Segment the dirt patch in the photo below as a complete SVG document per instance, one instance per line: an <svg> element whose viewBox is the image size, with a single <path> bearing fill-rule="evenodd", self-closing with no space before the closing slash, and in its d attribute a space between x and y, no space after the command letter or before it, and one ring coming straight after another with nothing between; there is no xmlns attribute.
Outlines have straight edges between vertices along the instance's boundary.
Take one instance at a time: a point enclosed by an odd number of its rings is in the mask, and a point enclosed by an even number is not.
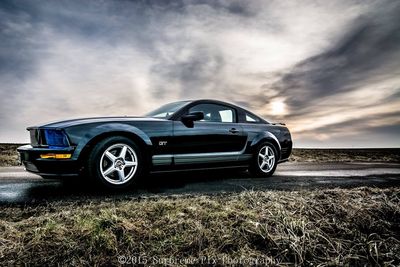
<svg viewBox="0 0 400 267"><path fill-rule="evenodd" d="M160 263L175 265L184 260L202 264L206 260L221 264L234 263L242 260L242 266L251 263L290 265L374 265L400 265L400 188L381 189L359 188L351 190L341 189L286 192L282 191L247 191L243 193L206 196L174 196L170 197L93 200L77 202L56 202L34 206L3 206L0 212L0 265L116 265L122 260L131 262L140 260L148 265Z"/></svg>

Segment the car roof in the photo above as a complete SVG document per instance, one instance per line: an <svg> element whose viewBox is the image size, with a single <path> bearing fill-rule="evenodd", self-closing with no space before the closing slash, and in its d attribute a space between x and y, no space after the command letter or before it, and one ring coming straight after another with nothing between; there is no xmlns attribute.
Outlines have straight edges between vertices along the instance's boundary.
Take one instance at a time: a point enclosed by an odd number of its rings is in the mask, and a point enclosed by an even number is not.
<svg viewBox="0 0 400 267"><path fill-rule="evenodd" d="M200 99L196 100L192 100L191 99L190 104L193 104L208 103L224 105L230 107L237 109L239 109L245 112L247 112L256 116L258 117L260 117L255 114L247 109L232 103L226 102L220 100L210 99Z"/></svg>
<svg viewBox="0 0 400 267"><path fill-rule="evenodd" d="M191 99L190 104L196 104L207 103L218 104L232 107L237 108L239 108L244 109L234 104L218 100L212 99L198 99L196 100L192 100Z"/></svg>
<svg viewBox="0 0 400 267"><path fill-rule="evenodd" d="M197 100L192 100L178 101L181 102L187 102L187 104L181 109L185 109L189 106L192 106L198 104L217 104L227 106L241 111L252 115L260 119L262 122L267 123L269 123L267 121L259 116L248 110L237 105L226 102L220 100L210 99L195 99ZM180 115L181 115L180 112L174 114L170 117L174 119Z"/></svg>

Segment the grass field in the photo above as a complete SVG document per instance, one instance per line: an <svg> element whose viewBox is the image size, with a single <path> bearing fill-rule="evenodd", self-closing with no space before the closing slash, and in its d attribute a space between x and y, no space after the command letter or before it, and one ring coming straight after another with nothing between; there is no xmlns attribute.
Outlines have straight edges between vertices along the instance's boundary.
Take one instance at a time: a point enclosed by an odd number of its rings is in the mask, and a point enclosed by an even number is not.
<svg viewBox="0 0 400 267"><path fill-rule="evenodd" d="M359 188L351 190L339 189L288 192L280 191L248 191L238 194L136 198L115 201L111 199L76 202L56 202L34 206L3 206L0 211L0 265L79 265L117 265L119 260L127 262L142 260L148 264L169 263L173 265L180 263L203 263L207 260L221 264L234 263L249 263L289 265L348 265L353 266L376 265L400 265L400 188L382 189Z"/></svg>

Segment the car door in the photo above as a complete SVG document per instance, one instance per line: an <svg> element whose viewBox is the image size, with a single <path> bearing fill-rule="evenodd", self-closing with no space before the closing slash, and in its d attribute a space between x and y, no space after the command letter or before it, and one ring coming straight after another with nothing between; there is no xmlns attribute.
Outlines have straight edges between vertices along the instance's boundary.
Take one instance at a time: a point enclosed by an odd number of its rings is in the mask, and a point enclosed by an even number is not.
<svg viewBox="0 0 400 267"><path fill-rule="evenodd" d="M246 143L247 137L244 133L242 128L237 122L237 113L236 109L224 105L209 103L201 103L188 108L187 113L198 112L203 112L205 118L188 125L179 119L174 121L173 133L174 147L173 145L174 157L174 161L176 165L191 164L229 162L236 161L238 156L244 148Z"/></svg>

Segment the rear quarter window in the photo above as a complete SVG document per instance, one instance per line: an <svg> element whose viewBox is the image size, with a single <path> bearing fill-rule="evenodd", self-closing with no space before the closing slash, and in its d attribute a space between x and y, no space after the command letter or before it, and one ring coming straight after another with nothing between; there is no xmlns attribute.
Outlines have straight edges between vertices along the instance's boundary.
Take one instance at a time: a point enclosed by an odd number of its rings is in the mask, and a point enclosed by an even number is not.
<svg viewBox="0 0 400 267"><path fill-rule="evenodd" d="M256 116L253 115L246 112L245 115L245 122L250 123L257 123L261 121L261 119Z"/></svg>

